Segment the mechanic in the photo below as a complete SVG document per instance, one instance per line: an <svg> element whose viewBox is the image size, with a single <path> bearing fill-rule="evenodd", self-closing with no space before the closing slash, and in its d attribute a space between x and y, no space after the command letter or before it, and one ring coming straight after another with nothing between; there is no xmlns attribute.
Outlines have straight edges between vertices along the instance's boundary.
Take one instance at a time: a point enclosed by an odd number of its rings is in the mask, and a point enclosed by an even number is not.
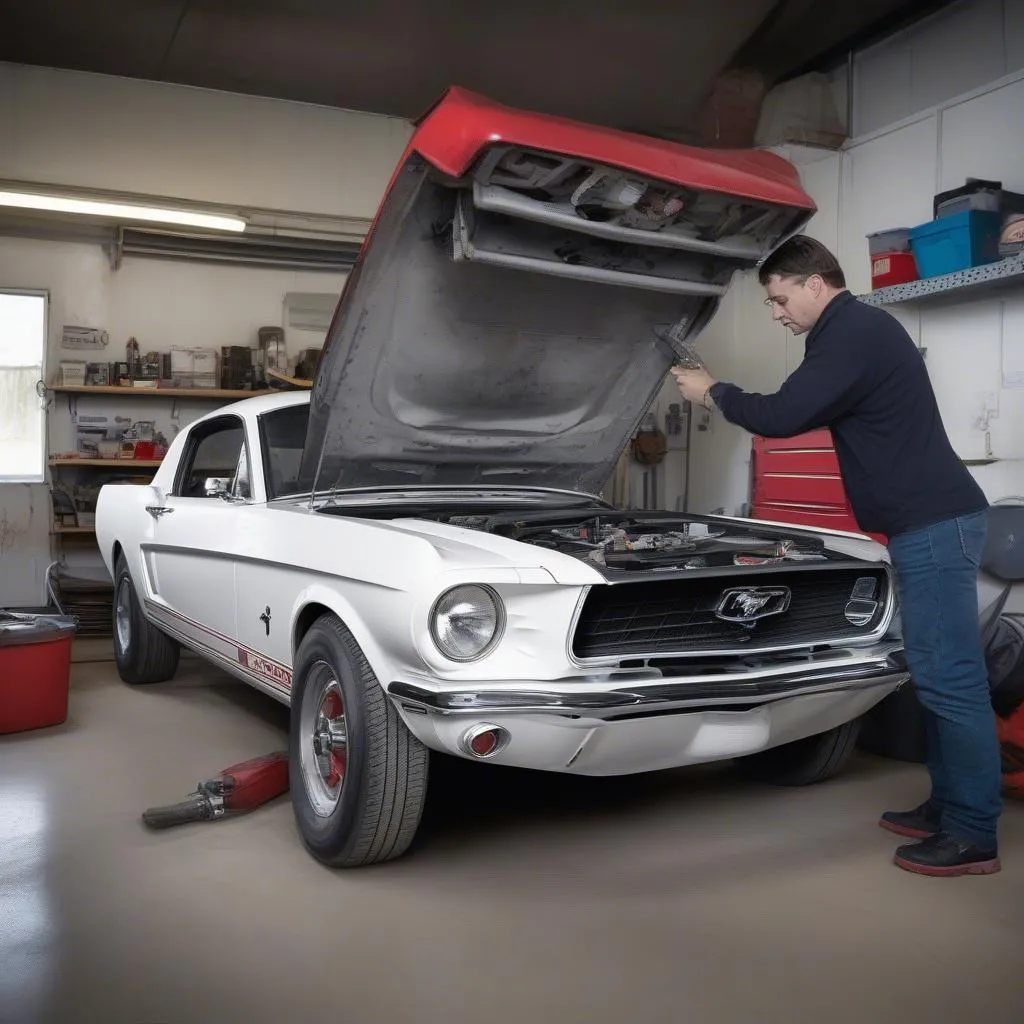
<svg viewBox="0 0 1024 1024"><path fill-rule="evenodd" d="M897 577L907 662L926 716L930 797L913 811L883 813L880 824L895 833L921 840L898 848L895 862L907 871L940 876L998 872L997 824L1002 808L999 750L979 627L977 575L987 534L988 501L948 441L922 355L900 323L884 310L861 303L847 290L844 273L832 252L808 236L795 236L781 245L762 263L758 274L774 319L797 335L807 333L804 360L774 395L748 394L732 383L716 381L705 369L672 368L681 393L691 404L717 407L728 421L765 437L791 437L816 428L830 428L849 500L861 530L885 535Z"/></svg>

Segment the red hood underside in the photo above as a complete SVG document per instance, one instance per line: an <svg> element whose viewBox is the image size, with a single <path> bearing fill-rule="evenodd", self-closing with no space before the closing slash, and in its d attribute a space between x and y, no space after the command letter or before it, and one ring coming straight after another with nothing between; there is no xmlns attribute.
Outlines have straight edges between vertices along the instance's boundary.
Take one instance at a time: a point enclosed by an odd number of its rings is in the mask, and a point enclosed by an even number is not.
<svg viewBox="0 0 1024 1024"><path fill-rule="evenodd" d="M766 152L705 150L507 107L454 87L421 119L394 174L337 307L314 383L302 476L320 489L378 486L541 486L598 493L688 338L697 336L713 315L735 272L749 269L813 215L814 205L789 162Z"/></svg>
<svg viewBox="0 0 1024 1024"><path fill-rule="evenodd" d="M458 178L467 172L484 148L498 142L575 155L674 184L813 211L816 205L801 187L797 170L783 158L767 151L705 149L505 106L462 88L452 87L416 123L418 127L408 147L445 173Z"/></svg>

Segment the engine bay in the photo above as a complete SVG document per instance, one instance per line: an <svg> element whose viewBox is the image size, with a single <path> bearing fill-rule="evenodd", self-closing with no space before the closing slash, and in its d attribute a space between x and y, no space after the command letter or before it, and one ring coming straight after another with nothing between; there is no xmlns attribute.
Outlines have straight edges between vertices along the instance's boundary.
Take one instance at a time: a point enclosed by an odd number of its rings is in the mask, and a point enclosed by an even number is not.
<svg viewBox="0 0 1024 1024"><path fill-rule="evenodd" d="M830 554L819 536L800 534L786 535L767 528L763 530L692 517L637 511L632 512L567 510L492 514L439 514L422 516L457 527L480 530L578 557L602 570L625 571L650 570L696 570L730 566L750 567L825 561L844 557Z"/></svg>

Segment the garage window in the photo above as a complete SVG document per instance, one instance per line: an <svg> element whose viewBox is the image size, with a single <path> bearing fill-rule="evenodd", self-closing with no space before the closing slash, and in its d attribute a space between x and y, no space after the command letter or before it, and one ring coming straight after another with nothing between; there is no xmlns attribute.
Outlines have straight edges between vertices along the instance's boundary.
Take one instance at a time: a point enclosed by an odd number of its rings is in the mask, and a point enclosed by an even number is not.
<svg viewBox="0 0 1024 1024"><path fill-rule="evenodd" d="M37 389L42 381L45 358L47 297L45 293L0 290L0 483L18 482L41 483L45 478L45 403Z"/></svg>

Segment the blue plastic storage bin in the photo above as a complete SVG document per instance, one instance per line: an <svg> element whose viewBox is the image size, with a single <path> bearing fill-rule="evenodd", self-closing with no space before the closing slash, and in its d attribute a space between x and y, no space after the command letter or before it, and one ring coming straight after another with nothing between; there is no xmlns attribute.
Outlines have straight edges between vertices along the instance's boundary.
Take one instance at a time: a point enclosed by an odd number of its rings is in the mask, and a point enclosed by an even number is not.
<svg viewBox="0 0 1024 1024"><path fill-rule="evenodd" d="M936 277L1001 259L998 247L1002 216L997 212L969 210L916 226L911 232L911 246L921 278Z"/></svg>

